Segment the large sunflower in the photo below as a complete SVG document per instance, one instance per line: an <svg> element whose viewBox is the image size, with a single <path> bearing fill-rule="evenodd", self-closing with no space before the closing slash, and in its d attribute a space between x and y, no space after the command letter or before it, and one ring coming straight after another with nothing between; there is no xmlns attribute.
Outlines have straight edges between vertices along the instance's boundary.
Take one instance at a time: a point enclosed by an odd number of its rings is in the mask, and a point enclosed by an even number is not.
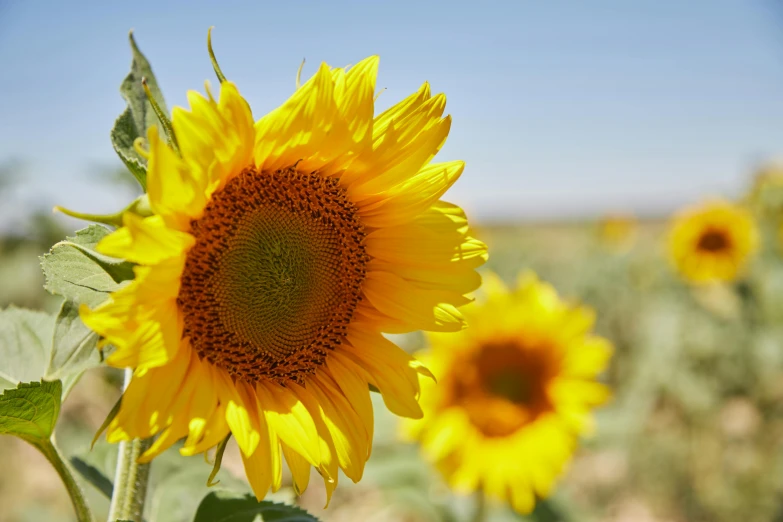
<svg viewBox="0 0 783 522"><path fill-rule="evenodd" d="M232 434L241 450L248 479L258 499L281 485L281 449L291 470L296 491L305 490L312 465L323 475L329 496L337 483L339 466L350 479L358 482L371 449L374 422L368 387L376 386L392 413L420 418L418 373L430 373L380 332L460 331L466 323L458 308L481 282L475 269L486 260L486 245L470 237L463 210L439 199L463 172L464 162L430 163L447 138L452 119L444 117L445 95L431 95L429 84L377 116L373 115L378 57L369 57L348 70L325 65L280 106L254 123L249 107L232 82L221 82L219 100L189 91L190 110L175 107L172 119L176 151L151 127L148 137L148 194L152 215L124 214L123 227L102 240L98 251L136 263L135 279L96 309L81 308L82 320L114 347L107 364L136 369L108 431L109 442L159 435L141 460L150 460L183 437L182 455L204 452Z"/></svg>
<svg viewBox="0 0 783 522"><path fill-rule="evenodd" d="M743 208L724 200L718 199L686 209L674 217L669 236L669 251L672 262L684 279L696 284L733 281L740 275L758 247L759 238L755 222L749 212Z"/></svg>
<svg viewBox="0 0 783 522"><path fill-rule="evenodd" d="M509 292L498 278L489 274L484 277L485 302L469 305L464 311L471 326L463 332L449 337L437 334L430 334L431 352L422 355L423 360L439 380L437 386L424 382L421 403L426 416L420 421L406 421L404 433L410 438L419 440L425 455L435 463L453 490L464 493L478 491L509 503L518 511L526 513L532 510L536 497L546 497L572 455L579 436L592 430L591 409L608 400L608 387L596 381L596 376L604 370L612 350L608 341L591 333L594 317L591 310L562 303L552 286L539 282L532 273L522 276L516 289Z"/></svg>

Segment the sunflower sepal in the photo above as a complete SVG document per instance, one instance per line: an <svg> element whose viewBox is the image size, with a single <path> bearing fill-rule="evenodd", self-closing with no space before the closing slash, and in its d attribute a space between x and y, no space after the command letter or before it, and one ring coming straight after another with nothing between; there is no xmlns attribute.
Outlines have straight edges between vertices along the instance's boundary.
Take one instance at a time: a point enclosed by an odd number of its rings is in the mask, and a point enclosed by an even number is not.
<svg viewBox="0 0 783 522"><path fill-rule="evenodd" d="M121 84L120 93L127 103L127 107L115 122L110 134L112 145L120 158L131 173L145 191L147 186L147 158L137 150L134 143L138 137L145 138L149 127L158 123L157 111L166 116L168 111L161 91L156 80L149 62L139 49L131 31L128 36L132 54L131 70ZM146 86L141 82L144 78ZM154 106L149 100L155 101Z"/></svg>
<svg viewBox="0 0 783 522"><path fill-rule="evenodd" d="M231 433L229 433L218 445L216 449L215 458L213 465L213 468L206 482L206 487L213 487L220 483L220 480L214 481L217 474L220 470L222 462L222 458L227 444L231 437ZM207 458L207 454L205 451L205 459Z"/></svg>
<svg viewBox="0 0 783 522"><path fill-rule="evenodd" d="M223 73L219 65L213 50L211 37L211 33L215 26L211 26L208 31L207 41L208 51L213 68L216 75L220 84L228 80Z"/></svg>
<svg viewBox="0 0 783 522"><path fill-rule="evenodd" d="M118 228L123 227L123 216L127 213L132 213L142 217L148 217L153 215L147 194L143 194L137 198L126 207L120 211L109 214L96 214L84 213L68 209L61 206L54 206L53 211L62 213L74 218L86 221L90 221Z"/></svg>
<svg viewBox="0 0 783 522"><path fill-rule="evenodd" d="M110 411L96 432L91 442L90 449L92 450L100 437L107 429L119 412L121 407L122 401L122 395L120 397Z"/></svg>
<svg viewBox="0 0 783 522"><path fill-rule="evenodd" d="M171 120L169 117L156 101L149 86L149 83L146 77L141 78L142 87L149 102L163 129L168 141L168 145L179 155L179 147ZM138 137L134 142L134 148L138 153L139 145Z"/></svg>

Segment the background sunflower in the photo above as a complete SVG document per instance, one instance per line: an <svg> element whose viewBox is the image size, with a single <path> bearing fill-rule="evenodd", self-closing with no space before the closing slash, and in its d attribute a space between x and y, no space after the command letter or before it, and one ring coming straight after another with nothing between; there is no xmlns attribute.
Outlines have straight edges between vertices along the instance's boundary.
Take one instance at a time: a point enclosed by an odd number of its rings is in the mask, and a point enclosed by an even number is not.
<svg viewBox="0 0 783 522"><path fill-rule="evenodd" d="M534 508L536 498L546 498L574 452L579 436L594 431L591 410L609 399L609 389L595 380L606 369L612 349L610 342L591 333L594 319L592 311L562 302L552 287L539 281L531 272L520 276L517 286L509 291L493 273L485 275L481 302L465 308L471 327L455 336L429 335L431 350L423 356L438 379L438 384L426 384L423 389L422 406L425 412L424 420L407 422L407 432L420 442L427 457L433 460L453 489L464 493L477 492L510 503L518 512L529 513Z"/></svg>
<svg viewBox="0 0 783 522"><path fill-rule="evenodd" d="M669 249L672 262L684 279L695 284L701 284L733 281L742 274L758 247L759 240L757 226L750 212L740 206L724 200L713 200L685 210L681 212L673 218L669 240Z"/></svg>

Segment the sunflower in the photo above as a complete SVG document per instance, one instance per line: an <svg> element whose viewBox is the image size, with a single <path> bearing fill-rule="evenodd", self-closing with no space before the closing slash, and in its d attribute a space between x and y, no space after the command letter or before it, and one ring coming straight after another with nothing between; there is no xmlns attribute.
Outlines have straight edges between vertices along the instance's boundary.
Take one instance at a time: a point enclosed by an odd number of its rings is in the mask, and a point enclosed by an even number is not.
<svg viewBox="0 0 783 522"><path fill-rule="evenodd" d="M629 250L633 245L636 239L638 224L634 216L628 215L615 214L604 216L598 224L598 237L602 245L611 250L620 252Z"/></svg>
<svg viewBox="0 0 783 522"><path fill-rule="evenodd" d="M451 337L435 334L429 335L431 351L421 357L439 380L437 386L424 381L421 402L425 415L423 421L407 421L403 425L404 437L419 441L424 455L437 466L452 489L461 493L479 492L510 503L516 511L527 513L533 509L536 497L546 497L573 454L579 436L593 430L591 408L605 402L609 396L608 388L595 379L605 369L612 350L608 341L591 333L594 317L592 310L563 303L551 286L538 281L532 273L521 275L516 290L508 291L495 275L484 275L485 301L464 308L471 327Z"/></svg>
<svg viewBox="0 0 783 522"><path fill-rule="evenodd" d="M148 196L152 215L123 214L123 225L97 245L101 253L135 262L135 279L95 309L81 307L81 319L115 349L106 359L111 366L135 370L106 436L110 442L158 436L140 460L149 461L183 437L182 455L205 452L232 434L239 446L249 482L258 498L281 486L282 453L290 468L297 493L307 488L311 465L323 476L329 497L337 484L339 467L352 481L359 481L371 450L374 423L369 388L376 387L393 414L420 418L418 374L430 375L429 371L381 334L420 330L459 332L466 324L458 308L469 301L464 295L481 285L476 269L486 260L486 246L468 235L467 217L459 207L439 199L463 172L463 161L430 163L450 133L451 118L444 115L445 95L431 95L429 84L375 117L374 99L378 57L369 57L351 68L332 68L325 64L284 103L255 122L248 105L232 82L222 81L218 98L188 92L190 109L174 108L172 118L175 148L153 126L148 133Z"/></svg>
<svg viewBox="0 0 783 522"><path fill-rule="evenodd" d="M739 276L758 248L758 233L755 222L749 212L743 208L727 201L718 199L687 209L675 216L672 223L669 238L669 251L672 262L684 279L696 284L733 281Z"/></svg>

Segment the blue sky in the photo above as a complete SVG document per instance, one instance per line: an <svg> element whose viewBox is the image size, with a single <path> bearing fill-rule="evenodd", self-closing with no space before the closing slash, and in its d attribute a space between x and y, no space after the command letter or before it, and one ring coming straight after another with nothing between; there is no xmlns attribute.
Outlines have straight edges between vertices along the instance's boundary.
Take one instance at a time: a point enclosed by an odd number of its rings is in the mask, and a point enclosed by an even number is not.
<svg viewBox="0 0 783 522"><path fill-rule="evenodd" d="M0 162L15 157L26 165L16 204L55 203L90 211L116 210L127 196L95 180L98 169L118 164L108 137L114 119L125 107L117 89L130 63L126 34L133 27L140 46L152 63L169 105L184 105L187 89L202 89L206 78L216 84L205 49L206 29L214 24L214 45L225 74L237 83L258 116L284 101L293 90L296 68L306 58L305 76L312 73L320 61L345 66L373 53L382 56L378 86L387 88L377 103L381 109L415 90L425 79L448 96L447 110L454 118L451 135L439 158L467 160L466 173L448 195L482 219L587 215L609 211L661 212L710 194L738 194L755 162L783 154L783 17L771 0L603 1L426 2L422 1L154 2L72 2L0 0Z"/></svg>

